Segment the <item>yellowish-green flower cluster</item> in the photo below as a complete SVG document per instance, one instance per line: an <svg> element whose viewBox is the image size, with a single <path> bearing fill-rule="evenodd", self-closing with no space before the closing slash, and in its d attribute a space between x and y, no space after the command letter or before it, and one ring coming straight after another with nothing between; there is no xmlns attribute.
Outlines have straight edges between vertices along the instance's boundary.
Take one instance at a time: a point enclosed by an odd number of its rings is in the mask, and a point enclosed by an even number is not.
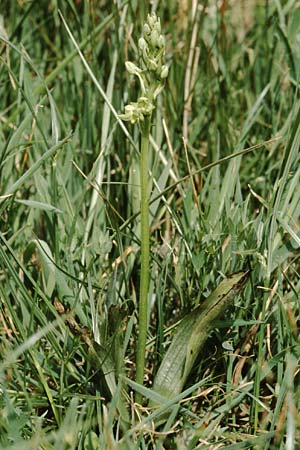
<svg viewBox="0 0 300 450"><path fill-rule="evenodd" d="M160 20L154 12L147 15L147 20L143 27L143 34L138 43L139 47L141 63L141 68L129 61L125 63L127 71L131 74L137 76L140 83L141 91L141 95L137 102L132 102L125 106L125 113L120 115L121 119L132 123L144 121L146 116L151 116L152 112L155 108L154 102L164 86L165 80L168 74L168 67L164 64L165 52L165 39L161 32L161 27Z"/></svg>

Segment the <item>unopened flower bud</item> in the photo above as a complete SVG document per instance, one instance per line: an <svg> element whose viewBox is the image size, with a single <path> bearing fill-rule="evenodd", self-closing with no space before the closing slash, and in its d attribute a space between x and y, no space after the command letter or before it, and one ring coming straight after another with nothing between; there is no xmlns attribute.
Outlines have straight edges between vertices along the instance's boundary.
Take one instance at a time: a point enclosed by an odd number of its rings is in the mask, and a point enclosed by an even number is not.
<svg viewBox="0 0 300 450"><path fill-rule="evenodd" d="M126 61L125 64L126 69L129 73L133 75L137 75L141 73L143 71L140 68L133 63L129 61Z"/></svg>
<svg viewBox="0 0 300 450"><path fill-rule="evenodd" d="M149 36L151 32L150 25L149 27L148 23L145 23L143 27L143 31L145 36Z"/></svg>
<svg viewBox="0 0 300 450"><path fill-rule="evenodd" d="M139 48L143 53L146 50L148 45L147 44L147 43L143 37L141 37L138 42Z"/></svg>
<svg viewBox="0 0 300 450"><path fill-rule="evenodd" d="M154 47L158 47L159 39L159 35L156 29L153 29L151 32L150 41L152 46Z"/></svg>
<svg viewBox="0 0 300 450"><path fill-rule="evenodd" d="M151 29L153 29L157 20L157 17L155 13L150 14L152 15L148 14L147 19L148 24Z"/></svg>
<svg viewBox="0 0 300 450"><path fill-rule="evenodd" d="M163 35L160 35L158 39L158 47L162 49L163 48L165 47L165 39Z"/></svg>
<svg viewBox="0 0 300 450"><path fill-rule="evenodd" d="M162 79L166 79L168 75L169 70L168 66L164 65L163 65L161 70L160 77Z"/></svg>
<svg viewBox="0 0 300 450"><path fill-rule="evenodd" d="M155 28L159 35L161 34L161 27L160 20L158 17L157 20L155 24Z"/></svg>

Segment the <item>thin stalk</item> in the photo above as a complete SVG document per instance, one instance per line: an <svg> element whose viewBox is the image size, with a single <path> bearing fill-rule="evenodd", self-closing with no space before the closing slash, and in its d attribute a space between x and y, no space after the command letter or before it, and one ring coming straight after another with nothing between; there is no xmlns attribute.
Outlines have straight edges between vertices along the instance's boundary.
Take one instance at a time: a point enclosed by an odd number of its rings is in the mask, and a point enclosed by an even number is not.
<svg viewBox="0 0 300 450"><path fill-rule="evenodd" d="M149 265L149 242L150 238L149 221L149 164L149 149L150 131L151 117L146 117L142 126L140 167L141 204L141 267L140 280L139 303L139 330L137 348L136 371L136 382L143 385L144 374L145 358L148 316L148 302L149 274L150 270ZM141 394L136 394L136 401L140 403L141 401Z"/></svg>
<svg viewBox="0 0 300 450"><path fill-rule="evenodd" d="M161 32L161 27L160 20L153 11L152 13L147 15L147 20L143 27L142 36L138 42L141 67L130 61L126 61L125 65L128 73L137 77L139 81L141 90L141 95L136 102L131 102L125 106L125 112L118 117L122 120L140 124L141 132L140 180L141 198L141 261L140 286L138 312L138 335L136 365L136 382L143 386L148 319L148 299L150 264L149 245L150 236L149 226L149 149L151 122L151 116L156 107L156 101L157 97L164 87L166 77L168 76L168 66L164 64L165 48L165 39ZM142 402L142 395L137 392L136 397L137 404Z"/></svg>

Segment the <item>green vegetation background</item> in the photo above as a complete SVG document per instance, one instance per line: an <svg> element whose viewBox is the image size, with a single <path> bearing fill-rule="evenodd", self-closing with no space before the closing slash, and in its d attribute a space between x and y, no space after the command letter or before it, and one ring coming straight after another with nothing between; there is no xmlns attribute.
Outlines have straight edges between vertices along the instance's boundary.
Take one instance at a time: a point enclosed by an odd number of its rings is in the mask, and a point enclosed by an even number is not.
<svg viewBox="0 0 300 450"><path fill-rule="evenodd" d="M142 391L145 399L151 398L151 384L172 335L164 331L194 307L217 286L226 274L252 267L251 281L211 336L187 384L191 395L183 400L164 428L151 429L151 411L133 403L138 282L139 278L139 201L138 128L127 124L125 131L116 115L122 112L126 103L138 97L138 84L125 72L125 60L138 60L136 44L150 3L129 1L118 2L69 0L33 1L1 1L0 22L0 241L0 449L194 449L285 448L289 450L299 447L299 312L300 114L299 109L300 3L292 0L206 1L153 2L167 40L167 61L170 73L153 122L151 156L152 199L159 197L151 205L151 241L150 306L146 387ZM59 10L70 29L87 65L82 61L63 24ZM121 424L127 410L129 425ZM251 147L250 152L235 154Z"/></svg>

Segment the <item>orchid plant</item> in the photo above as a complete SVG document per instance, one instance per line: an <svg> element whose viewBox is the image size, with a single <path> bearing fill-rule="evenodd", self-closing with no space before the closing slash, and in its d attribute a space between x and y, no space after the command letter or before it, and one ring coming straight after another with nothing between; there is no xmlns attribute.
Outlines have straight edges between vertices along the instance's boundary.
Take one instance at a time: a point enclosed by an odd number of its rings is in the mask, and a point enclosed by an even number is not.
<svg viewBox="0 0 300 450"><path fill-rule="evenodd" d="M141 95L136 102L131 102L125 106L125 113L119 116L122 120L131 122L133 124L138 123L141 134L140 161L141 216L141 269L139 294L138 337L136 363L136 383L143 384L145 361L146 340L148 323L148 299L150 264L150 256L149 201L149 145L151 129L151 119L156 106L156 100L163 88L168 74L168 66L164 63L165 55L165 39L161 32L161 27L160 20L154 12L147 15L147 19L143 27L143 31L138 43L140 58L140 64L139 66L129 61L125 63L127 71L138 78L140 86ZM137 401L142 400L138 394Z"/></svg>

